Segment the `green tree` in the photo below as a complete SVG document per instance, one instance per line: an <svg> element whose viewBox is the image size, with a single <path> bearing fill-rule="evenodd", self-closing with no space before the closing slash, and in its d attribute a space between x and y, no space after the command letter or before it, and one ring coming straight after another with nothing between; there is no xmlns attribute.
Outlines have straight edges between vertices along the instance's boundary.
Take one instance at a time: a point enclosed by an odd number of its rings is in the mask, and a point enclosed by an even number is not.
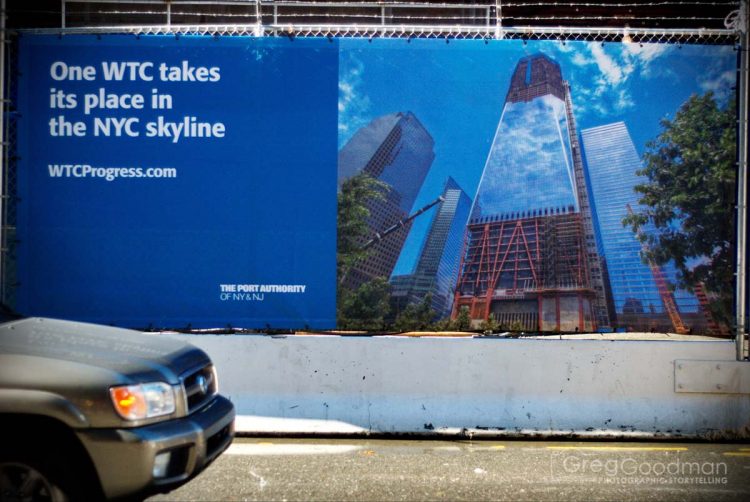
<svg viewBox="0 0 750 502"><path fill-rule="evenodd" d="M432 294L428 293L419 304L408 304L401 313L397 317L395 321L395 329L399 331L411 331L426 330L430 328L433 320L436 316L436 312L432 308Z"/></svg>
<svg viewBox="0 0 750 502"><path fill-rule="evenodd" d="M341 284L354 263L366 257L368 251L361 248L371 232L367 221L370 215L370 211L367 207L368 202L375 200L383 200L390 186L363 172L360 173L344 181L338 196L337 225L337 273L338 283Z"/></svg>
<svg viewBox="0 0 750 502"><path fill-rule="evenodd" d="M629 215L622 221L637 233L646 223L651 223L657 232L640 235L649 244L644 259L661 265L673 259L678 271L678 285L691 290L696 283L702 282L707 290L717 298L712 307L714 315L725 323L731 320L734 259L736 169L736 117L733 98L723 107L719 105L711 91L702 96L693 95L680 107L673 120L662 119L663 132L648 144L644 158L645 167L637 172L649 181L635 187L645 208L639 213Z"/></svg>
<svg viewBox="0 0 750 502"><path fill-rule="evenodd" d="M453 329L460 331L467 331L471 329L471 318L468 306L462 306L456 318L453 322Z"/></svg>
<svg viewBox="0 0 750 502"><path fill-rule="evenodd" d="M339 301L338 318L339 327L345 329L375 331L381 331L386 328L385 320L390 310L390 286L386 278L379 277L361 285L357 290L348 293Z"/></svg>
<svg viewBox="0 0 750 502"><path fill-rule="evenodd" d="M490 314L487 320L483 321L478 328L484 332L492 333L499 330L500 327L495 318L494 314Z"/></svg>
<svg viewBox="0 0 750 502"><path fill-rule="evenodd" d="M344 181L338 196L337 221L337 315L339 327L346 329L384 330L384 317L389 313L390 289L385 279L376 279L360 286L357 290L353 291L343 287L344 280L354 264L367 256L368 250L361 248L371 233L368 223L370 212L367 206L369 202L384 199L390 186L361 171L360 173Z"/></svg>
<svg viewBox="0 0 750 502"><path fill-rule="evenodd" d="M443 331L453 331L453 322L448 316L447 318L443 318L436 321L431 324L428 328L429 330L438 332Z"/></svg>
<svg viewBox="0 0 750 502"><path fill-rule="evenodd" d="M516 320L512 321L509 327L509 331L516 332L520 332L524 331L524 327L523 323L519 320Z"/></svg>

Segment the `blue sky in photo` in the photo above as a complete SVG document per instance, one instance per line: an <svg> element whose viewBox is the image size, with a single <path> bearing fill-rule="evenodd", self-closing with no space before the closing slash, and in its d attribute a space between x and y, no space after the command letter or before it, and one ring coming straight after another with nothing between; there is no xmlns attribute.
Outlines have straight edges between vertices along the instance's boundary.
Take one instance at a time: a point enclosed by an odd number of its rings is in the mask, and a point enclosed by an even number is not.
<svg viewBox="0 0 750 502"><path fill-rule="evenodd" d="M408 42L403 39L341 39L339 62L339 149L359 129L378 116L399 111L412 111L435 139L435 159L414 206L415 210L435 199L440 193L448 176L452 176L473 201L500 118L511 75L520 58L542 52L561 65L563 76L569 83L578 130L624 120L640 156L644 153L646 143L661 132L660 119L673 117L680 106L690 95L712 90L724 101L734 94L737 52L730 46L602 43L598 42L516 41L451 40L415 39ZM396 275L411 272L431 218L425 214L416 220L394 271Z"/></svg>

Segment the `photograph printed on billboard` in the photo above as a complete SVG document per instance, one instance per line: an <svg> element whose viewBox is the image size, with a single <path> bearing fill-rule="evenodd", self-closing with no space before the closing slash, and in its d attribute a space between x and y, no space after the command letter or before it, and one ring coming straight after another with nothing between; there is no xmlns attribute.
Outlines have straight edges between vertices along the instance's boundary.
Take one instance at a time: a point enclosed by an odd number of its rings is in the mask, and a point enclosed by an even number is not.
<svg viewBox="0 0 750 502"><path fill-rule="evenodd" d="M339 186L361 172L358 189L369 179L370 191L382 192L363 203L368 212L358 257L349 262L339 260L339 324L352 329L467 329L563 332L606 330L726 334L732 323L734 248L736 51L734 47L574 42L471 41L397 40L374 41L343 39L340 43L339 146ZM411 215L437 201L437 206L411 220Z"/></svg>
<svg viewBox="0 0 750 502"><path fill-rule="evenodd" d="M21 38L19 96L18 309L28 313L133 326L349 329L371 331L468 329L561 332L606 330L725 334L732 325L736 175L735 83L737 54L733 46L524 41L315 39L234 37L108 36L25 36Z"/></svg>

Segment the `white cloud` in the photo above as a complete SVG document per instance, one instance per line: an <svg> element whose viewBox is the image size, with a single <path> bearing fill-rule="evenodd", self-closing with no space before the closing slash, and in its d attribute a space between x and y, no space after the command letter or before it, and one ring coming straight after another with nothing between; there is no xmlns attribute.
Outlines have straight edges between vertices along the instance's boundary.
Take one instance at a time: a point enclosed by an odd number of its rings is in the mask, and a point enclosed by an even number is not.
<svg viewBox="0 0 750 502"><path fill-rule="evenodd" d="M338 115L338 143L340 147L361 127L368 122L367 113L370 107L370 101L367 95L361 93L363 75L365 70L364 64L350 53L342 54L340 64Z"/></svg>
<svg viewBox="0 0 750 502"><path fill-rule="evenodd" d="M571 61L575 66L581 67L589 65L594 63L595 61L591 58L586 57L582 51L576 51L572 56Z"/></svg>
<svg viewBox="0 0 750 502"><path fill-rule="evenodd" d="M725 100L730 94L736 84L736 71L732 70L728 70L720 73L710 73L703 76L698 84L703 92L712 91L718 97Z"/></svg>
<svg viewBox="0 0 750 502"><path fill-rule="evenodd" d="M632 70L632 67L618 64L610 55L606 54L602 46L598 44L591 44L590 50L595 62L599 69L605 81L612 86L616 86L624 82L624 81Z"/></svg>
<svg viewBox="0 0 750 502"><path fill-rule="evenodd" d="M649 66L652 61L666 54L672 50L673 46L668 44L656 44L652 43L648 44L643 44L631 43L629 44L623 44L626 54L632 58L637 60L640 66L645 69Z"/></svg>
<svg viewBox="0 0 750 502"><path fill-rule="evenodd" d="M712 58L711 62L704 70L699 77L698 84L703 92L712 91L716 97L720 102L724 102L734 96L734 89L737 84L737 74L735 69L727 69L727 59L731 60L736 57L732 47L727 47L722 50L721 57L718 55Z"/></svg>
<svg viewBox="0 0 750 502"><path fill-rule="evenodd" d="M704 92L712 91L719 101L726 101L734 96L735 87L737 84L737 74L735 69L733 69L736 56L734 48L730 46L726 46L721 48L716 48L714 54L709 63L703 70L698 78L698 82L700 89Z"/></svg>
<svg viewBox="0 0 750 502"><path fill-rule="evenodd" d="M601 116L623 112L636 106L629 87L635 77L648 78L652 76L652 68L658 67L658 60L674 48L666 44L629 44L611 43L605 44L587 43L578 45L576 52L565 55L575 68L580 69L567 77L576 91L574 96L578 109L583 113L591 113Z"/></svg>
<svg viewBox="0 0 750 502"><path fill-rule="evenodd" d="M626 110L635 106L634 102L628 91L624 89L620 89L617 93L616 97L613 104L616 111L622 111Z"/></svg>
<svg viewBox="0 0 750 502"><path fill-rule="evenodd" d="M575 50L574 43L564 43L560 42L560 43L556 45L557 50L563 53L567 53L574 52Z"/></svg>

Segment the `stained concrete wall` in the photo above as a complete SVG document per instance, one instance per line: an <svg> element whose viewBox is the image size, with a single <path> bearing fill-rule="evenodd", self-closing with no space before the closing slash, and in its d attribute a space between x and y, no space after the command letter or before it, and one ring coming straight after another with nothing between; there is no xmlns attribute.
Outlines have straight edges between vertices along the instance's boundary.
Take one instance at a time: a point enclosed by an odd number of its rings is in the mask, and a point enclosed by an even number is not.
<svg viewBox="0 0 750 502"><path fill-rule="evenodd" d="M169 335L181 337L204 349L212 357L219 371L221 392L230 397L238 409L238 431L250 433L362 433L505 435L656 437L750 437L750 394L675 393L675 360L734 361L733 341L650 341L530 339L298 336L249 336Z"/></svg>

